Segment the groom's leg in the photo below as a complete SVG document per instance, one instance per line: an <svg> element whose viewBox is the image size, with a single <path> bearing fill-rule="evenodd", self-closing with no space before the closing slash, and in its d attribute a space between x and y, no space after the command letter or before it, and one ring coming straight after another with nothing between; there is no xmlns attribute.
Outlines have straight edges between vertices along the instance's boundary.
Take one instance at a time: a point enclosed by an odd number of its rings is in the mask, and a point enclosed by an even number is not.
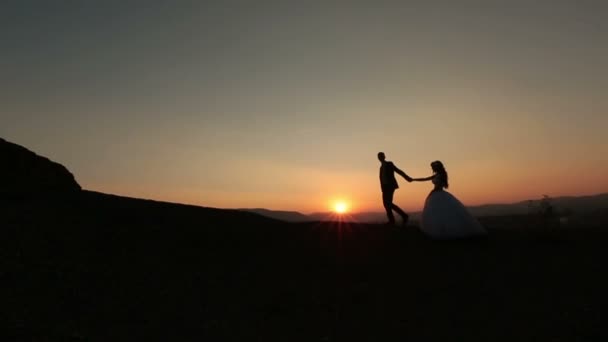
<svg viewBox="0 0 608 342"><path fill-rule="evenodd" d="M395 223L395 219L393 213L392 214L393 204L392 205L394 190L386 190L382 192L383 198L383 204L386 211L387 216L390 223L393 224Z"/></svg>
<svg viewBox="0 0 608 342"><path fill-rule="evenodd" d="M397 205L393 204L392 207L393 211L394 210L402 217L403 221L403 226L406 226L409 218L409 215L406 213L400 208Z"/></svg>

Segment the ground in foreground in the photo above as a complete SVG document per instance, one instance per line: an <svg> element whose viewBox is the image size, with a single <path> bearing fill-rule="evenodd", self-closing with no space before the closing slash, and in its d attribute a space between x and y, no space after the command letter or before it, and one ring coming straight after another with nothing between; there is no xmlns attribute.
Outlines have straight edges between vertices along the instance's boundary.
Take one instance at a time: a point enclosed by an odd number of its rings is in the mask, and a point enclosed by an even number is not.
<svg viewBox="0 0 608 342"><path fill-rule="evenodd" d="M404 341L442 340L483 341L595 341L608 339L604 324L608 282L604 274L608 231L601 229L493 229L486 240L441 242L430 241L413 229L402 230L373 225L338 223L287 224L245 213L175 205L87 193L77 200L45 202L3 202L0 235L0 280L4 287L0 299L3 341L125 341L148 340L175 341Z"/></svg>

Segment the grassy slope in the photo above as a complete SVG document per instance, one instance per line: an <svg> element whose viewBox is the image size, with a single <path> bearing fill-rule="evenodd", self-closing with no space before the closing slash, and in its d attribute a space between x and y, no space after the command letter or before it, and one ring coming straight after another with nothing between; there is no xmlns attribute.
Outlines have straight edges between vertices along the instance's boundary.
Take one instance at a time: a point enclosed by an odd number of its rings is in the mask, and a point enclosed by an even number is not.
<svg viewBox="0 0 608 342"><path fill-rule="evenodd" d="M601 229L553 232L495 229L486 241L431 242L413 230L401 231L373 225L331 224L288 224L245 213L122 198L86 192L77 200L31 203L2 202L0 223L0 282L7 288L0 293L5 341L18 340L64 341L68 340L111 341L161 340L166 341L251 341L391 341L439 339L476 341L503 340L593 341L608 338L602 326L608 285L604 275L608 232Z"/></svg>

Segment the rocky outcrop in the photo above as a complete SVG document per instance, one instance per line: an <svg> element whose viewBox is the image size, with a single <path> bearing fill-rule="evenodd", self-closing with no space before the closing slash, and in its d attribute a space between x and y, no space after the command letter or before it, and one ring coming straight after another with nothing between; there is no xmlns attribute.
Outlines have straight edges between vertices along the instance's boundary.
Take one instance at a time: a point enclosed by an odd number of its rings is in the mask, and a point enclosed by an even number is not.
<svg viewBox="0 0 608 342"><path fill-rule="evenodd" d="M34 197L44 195L54 195L58 194L65 195L72 194L80 192L81 188L71 173L62 165L39 155L19 145L8 142L0 137L0 197L5 198L23 198Z"/></svg>

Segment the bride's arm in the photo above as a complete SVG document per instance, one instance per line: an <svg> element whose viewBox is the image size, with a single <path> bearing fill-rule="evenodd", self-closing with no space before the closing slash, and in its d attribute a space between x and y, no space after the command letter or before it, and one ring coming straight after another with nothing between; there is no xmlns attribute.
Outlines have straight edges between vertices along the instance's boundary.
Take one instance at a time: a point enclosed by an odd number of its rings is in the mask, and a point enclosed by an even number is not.
<svg viewBox="0 0 608 342"><path fill-rule="evenodd" d="M431 180L436 176L434 175L431 176L423 178L413 178L413 181L427 181Z"/></svg>

